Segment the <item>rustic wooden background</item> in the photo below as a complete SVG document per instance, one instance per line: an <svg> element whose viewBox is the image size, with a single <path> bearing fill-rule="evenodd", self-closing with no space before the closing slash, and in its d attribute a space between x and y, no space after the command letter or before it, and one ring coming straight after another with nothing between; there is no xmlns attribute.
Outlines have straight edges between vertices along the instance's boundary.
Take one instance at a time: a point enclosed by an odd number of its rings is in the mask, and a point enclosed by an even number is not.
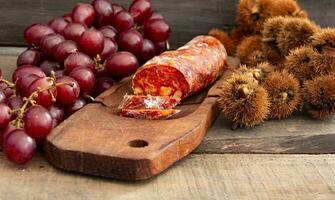
<svg viewBox="0 0 335 200"><path fill-rule="evenodd" d="M171 25L173 29L171 40L173 46L179 46L192 38L193 36L206 33L211 27L219 27L227 29L234 25L235 8L238 0L152 0L155 9L163 14ZM0 45L5 46L20 46L24 45L22 35L24 29L28 24L36 22L46 22L56 16L62 15L67 12L71 11L74 3L79 2L91 2L91 0L82 0L78 1L74 0L0 0ZM335 0L297 0L303 9L308 10L311 18L324 27L333 25L335 21L335 14L334 10ZM113 0L127 7L130 4L131 0Z"/></svg>

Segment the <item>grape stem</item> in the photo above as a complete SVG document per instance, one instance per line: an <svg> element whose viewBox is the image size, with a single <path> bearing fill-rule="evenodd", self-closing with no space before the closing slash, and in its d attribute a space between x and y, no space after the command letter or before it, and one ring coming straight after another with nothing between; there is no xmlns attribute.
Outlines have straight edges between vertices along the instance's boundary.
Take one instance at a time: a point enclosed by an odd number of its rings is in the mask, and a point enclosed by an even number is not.
<svg viewBox="0 0 335 200"><path fill-rule="evenodd" d="M29 104L34 105L36 104L36 101L33 99L37 98L38 94L38 91L34 91L28 98L25 98L23 99L24 103L21 107L12 111L13 113L17 113L17 118L12 121L11 124L18 128L22 128L23 124L23 116L26 111Z"/></svg>
<svg viewBox="0 0 335 200"><path fill-rule="evenodd" d="M134 27L134 29L141 33L143 36L143 32L144 26L142 25L137 25L137 23Z"/></svg>
<svg viewBox="0 0 335 200"><path fill-rule="evenodd" d="M100 55L98 55L94 58L95 66L95 70L100 71L104 69L104 64L101 63L102 59L101 59Z"/></svg>
<svg viewBox="0 0 335 200"><path fill-rule="evenodd" d="M7 86L8 87L12 89L13 89L13 96L17 95L16 94L16 85L13 83L7 80L2 77L0 78L0 82L5 83Z"/></svg>
<svg viewBox="0 0 335 200"><path fill-rule="evenodd" d="M20 108L10 111L13 113L17 113L17 115L16 119L12 120L10 123L16 127L18 128L22 128L23 126L23 121L24 113L26 112L29 105L36 105L36 101L35 100L40 92L48 91L51 96L53 101L56 101L56 99L53 94L50 90L58 86L64 85L68 85L72 87L74 87L74 85L73 83L65 82L56 83L56 79L53 77L48 77L48 80L53 81L53 84L50 86L43 88L39 88L38 86L37 90L31 93L28 98L24 97L23 99L24 103ZM53 76L53 74L50 75Z"/></svg>
<svg viewBox="0 0 335 200"><path fill-rule="evenodd" d="M9 81L2 78L1 77L0 82L6 83L5 84L9 87L14 88L15 86L15 84Z"/></svg>
<svg viewBox="0 0 335 200"><path fill-rule="evenodd" d="M93 103L95 100L95 98L90 95L86 93L82 95L84 96L83 97L88 99L92 101Z"/></svg>

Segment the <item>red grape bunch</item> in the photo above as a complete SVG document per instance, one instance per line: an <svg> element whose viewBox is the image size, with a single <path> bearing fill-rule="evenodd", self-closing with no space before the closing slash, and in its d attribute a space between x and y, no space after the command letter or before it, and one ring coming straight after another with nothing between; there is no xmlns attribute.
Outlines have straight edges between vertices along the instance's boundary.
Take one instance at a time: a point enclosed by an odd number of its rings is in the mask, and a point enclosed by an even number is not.
<svg viewBox="0 0 335 200"><path fill-rule="evenodd" d="M104 0L94 0L91 4L77 3L70 13L54 18L46 24L36 23L27 27L24 32L24 39L29 48L20 54L17 60L17 68L12 75L12 82L6 80L0 75L0 129L2 133L1 137L3 149L8 159L16 164L23 164L32 159L38 144L41 144L50 132L54 128L69 116L83 107L96 96L114 85L116 81L133 74L138 67L153 57L167 50L170 33L170 27L164 19L162 15L154 11L150 0L134 0L127 10L120 5Z"/></svg>

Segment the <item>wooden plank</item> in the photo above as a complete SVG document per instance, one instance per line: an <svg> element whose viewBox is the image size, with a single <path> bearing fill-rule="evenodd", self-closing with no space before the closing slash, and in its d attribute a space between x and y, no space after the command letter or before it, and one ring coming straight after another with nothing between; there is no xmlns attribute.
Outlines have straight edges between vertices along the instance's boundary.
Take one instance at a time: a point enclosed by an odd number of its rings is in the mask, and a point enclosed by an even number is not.
<svg viewBox="0 0 335 200"><path fill-rule="evenodd" d="M215 27L230 28L234 23L235 9L237 0L210 0L206 1L200 0L153 0L154 8L163 14L172 27L172 31L171 42L173 47L179 46L188 41L196 35L207 33L210 28ZM46 22L55 17L71 11L73 6L78 0L59 0L55 1L47 0L0 0L0 19L2 19L0 26L0 45L24 45L22 34L25 27L31 23L42 22ZM310 17L322 26L333 26L335 23L335 14L333 11L335 4L334 0L324 0L320 1L310 0L299 0L301 7L308 10ZM130 0L114 0L124 5L129 5ZM79 2L90 2L90 0L82 0Z"/></svg>
<svg viewBox="0 0 335 200"><path fill-rule="evenodd" d="M12 81L12 74L16 67L16 61L17 57L16 56L8 55L1 55L0 53L0 67L2 71L3 77L8 80Z"/></svg>
<svg viewBox="0 0 335 200"><path fill-rule="evenodd" d="M312 119L307 116L300 113L288 119L282 120L274 120L268 121L261 125L250 129L243 129L231 130L231 123L225 119L223 115L221 114L211 128L207 136L203 142L193 153L270 153L293 154L307 153L310 154L335 153L335 117L324 121L320 121Z"/></svg>
<svg viewBox="0 0 335 200"><path fill-rule="evenodd" d="M80 199L100 199L129 200L144 199L149 200L156 199L167 200L174 199L197 200L218 199L222 200L239 199L283 199L287 200L294 199L335 199L335 155L228 155L191 155L161 175L147 181L135 182L121 182L93 177L69 174L52 168L42 157L37 156L26 166L20 167L4 161L3 154L0 152L0 199L32 200L37 199L69 199L73 200Z"/></svg>

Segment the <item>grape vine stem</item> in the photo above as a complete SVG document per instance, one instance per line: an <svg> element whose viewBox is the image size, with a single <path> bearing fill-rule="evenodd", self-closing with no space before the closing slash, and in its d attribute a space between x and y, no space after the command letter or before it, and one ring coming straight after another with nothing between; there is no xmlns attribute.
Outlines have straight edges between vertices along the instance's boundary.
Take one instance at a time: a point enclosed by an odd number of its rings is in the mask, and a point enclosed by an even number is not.
<svg viewBox="0 0 335 200"><path fill-rule="evenodd" d="M56 99L53 94L50 90L58 86L67 85L71 86L69 87L74 87L74 85L73 83L65 82L56 83L56 79L53 77L48 77L48 81L49 80L53 82L53 84L47 87L43 88L37 88L37 90L31 93L28 98L24 97L23 99L24 103L21 107L12 111L12 113L17 113L17 115L16 119L12 120L10 123L16 127L18 128L22 128L23 124L23 119L25 111L26 112L29 105L33 106L36 105L36 101L35 100L41 92L48 91L51 96L53 101L56 101Z"/></svg>

